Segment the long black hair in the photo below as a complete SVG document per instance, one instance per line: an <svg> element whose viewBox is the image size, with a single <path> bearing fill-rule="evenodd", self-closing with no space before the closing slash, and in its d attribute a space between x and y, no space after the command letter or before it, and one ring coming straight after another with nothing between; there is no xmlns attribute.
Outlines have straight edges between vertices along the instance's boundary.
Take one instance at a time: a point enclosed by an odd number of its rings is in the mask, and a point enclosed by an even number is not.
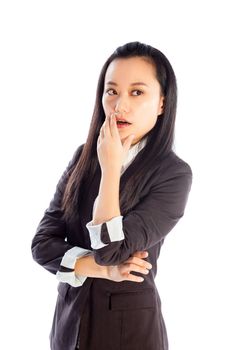
<svg viewBox="0 0 233 350"><path fill-rule="evenodd" d="M135 197L140 189L140 183L142 178L149 168L168 154L172 150L174 141L174 132L177 102L177 89L176 78L172 66L164 54L157 49L149 45L137 41L128 43L119 47L112 53L103 66L99 77L96 94L96 99L93 113L87 138L78 161L68 179L64 193L62 203L63 215L64 219L68 220L73 218L77 215L78 209L86 195L97 169L99 165L97 153L97 141L101 127L105 119L105 115L102 104L102 97L104 89L104 85L105 75L108 67L113 60L120 58L142 57L150 61L153 65L155 69L155 76L160 85L161 93L164 98L163 109L162 113L158 118L154 127L142 138L146 137L146 145L138 154L136 158L137 164L137 169L127 180L127 191L122 190L120 194L120 206L121 214L124 215L132 206Z"/></svg>

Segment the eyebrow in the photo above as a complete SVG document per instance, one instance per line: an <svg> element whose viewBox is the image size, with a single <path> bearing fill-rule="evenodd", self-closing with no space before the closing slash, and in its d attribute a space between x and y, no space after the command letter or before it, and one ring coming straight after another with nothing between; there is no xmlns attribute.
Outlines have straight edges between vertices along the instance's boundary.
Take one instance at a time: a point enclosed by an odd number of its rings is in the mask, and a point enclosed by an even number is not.
<svg viewBox="0 0 233 350"><path fill-rule="evenodd" d="M148 88L148 85L142 82L135 82L130 84L131 86L140 85L147 86ZM105 84L110 85L118 86L117 85L116 83L112 81L109 81Z"/></svg>

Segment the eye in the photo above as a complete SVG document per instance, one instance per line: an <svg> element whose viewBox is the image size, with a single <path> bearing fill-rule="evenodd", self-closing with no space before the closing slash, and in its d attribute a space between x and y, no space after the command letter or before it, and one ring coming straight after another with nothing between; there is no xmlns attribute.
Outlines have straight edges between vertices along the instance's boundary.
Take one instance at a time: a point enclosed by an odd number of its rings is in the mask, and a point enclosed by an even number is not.
<svg viewBox="0 0 233 350"><path fill-rule="evenodd" d="M137 90L133 90L132 92L133 96L139 96L143 94L143 91L139 90L135 89ZM111 96L117 93L116 92L115 90L111 88L112 89L107 89L106 91L106 95L107 94ZM135 93L136 91L136 95Z"/></svg>
<svg viewBox="0 0 233 350"><path fill-rule="evenodd" d="M132 96L138 96L144 93L142 92L144 91L138 90L133 90L133 92L138 92L140 93Z"/></svg>
<svg viewBox="0 0 233 350"><path fill-rule="evenodd" d="M109 89L105 92L110 95L110 96L114 94L109 92L114 91L112 92L116 91L113 89Z"/></svg>

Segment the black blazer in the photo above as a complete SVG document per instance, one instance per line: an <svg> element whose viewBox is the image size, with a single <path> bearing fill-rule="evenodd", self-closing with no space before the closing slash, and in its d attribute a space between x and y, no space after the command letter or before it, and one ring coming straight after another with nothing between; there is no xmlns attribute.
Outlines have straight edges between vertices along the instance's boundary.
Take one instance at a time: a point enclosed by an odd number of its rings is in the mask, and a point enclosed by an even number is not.
<svg viewBox="0 0 233 350"><path fill-rule="evenodd" d="M81 287L73 287L66 283L59 283L57 300L50 337L51 350L75 350L79 335L81 350L92 350L96 349L117 350L168 350L168 342L166 329L161 310L161 300L154 281L157 271L157 260L165 237L172 229L183 215L191 186L192 180L192 169L172 151L162 161L148 172L142 179L141 192L133 204L133 209L123 217L123 228L125 240L111 243L106 241L109 245L94 251L95 261L101 265L117 265L129 258L131 254L138 250L146 250L150 253L147 259L153 266L148 275L144 275L144 281L140 283L127 281L115 282L99 278L87 278ZM62 258L67 250L77 246L92 250L86 223L92 220L92 211L95 198L98 194L101 172L99 168L85 200L75 222L70 223L61 220L61 201L63 192L69 176L80 155L84 144L78 148L58 184L53 198L45 212L37 228L36 233L32 241L32 254L35 261L54 274L58 271ZM121 176L120 186L123 186L129 175L136 170L135 159ZM103 239L107 240L106 225L103 224L101 234ZM80 320L83 325L80 332Z"/></svg>

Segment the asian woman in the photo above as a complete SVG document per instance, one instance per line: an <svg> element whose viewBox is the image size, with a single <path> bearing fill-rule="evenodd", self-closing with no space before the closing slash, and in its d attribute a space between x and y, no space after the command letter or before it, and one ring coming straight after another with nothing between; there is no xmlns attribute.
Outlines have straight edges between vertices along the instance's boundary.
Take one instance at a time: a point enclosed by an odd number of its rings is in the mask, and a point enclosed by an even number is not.
<svg viewBox="0 0 233 350"><path fill-rule="evenodd" d="M163 53L152 46L139 42L131 42L117 48L106 61L100 73L97 89L95 105L86 142L78 146L71 160L58 183L56 191L37 228L31 247L34 260L57 277L59 282L57 300L50 337L51 350L168 350L168 338L161 308L161 300L156 286L157 262L164 239L184 214L185 209L192 182L192 170L188 163L181 159L174 151L174 131L176 115L177 97L176 77L171 64Z"/></svg>

